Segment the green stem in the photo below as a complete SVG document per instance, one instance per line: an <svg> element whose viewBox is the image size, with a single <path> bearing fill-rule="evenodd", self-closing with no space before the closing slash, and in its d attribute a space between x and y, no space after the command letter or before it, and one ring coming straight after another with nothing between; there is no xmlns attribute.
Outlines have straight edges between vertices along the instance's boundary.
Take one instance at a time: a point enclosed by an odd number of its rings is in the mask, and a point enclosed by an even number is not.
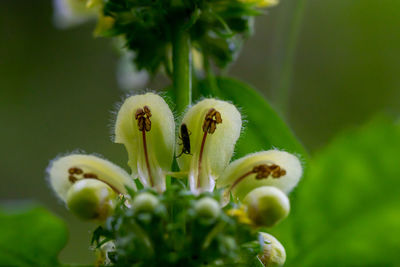
<svg viewBox="0 0 400 267"><path fill-rule="evenodd" d="M182 29L181 25L177 25L174 32L173 37L172 43L173 49L173 84L176 100L176 108L179 114L182 114L185 110L187 106L191 104L192 95L191 72L191 52L190 37L187 31Z"/></svg>
<svg viewBox="0 0 400 267"><path fill-rule="evenodd" d="M204 59L203 63L206 77L206 81L213 96L217 96L219 93L219 89L216 78L212 70L208 56L207 52L206 54L205 52L203 56L204 58Z"/></svg>
<svg viewBox="0 0 400 267"><path fill-rule="evenodd" d="M288 110L287 111L289 101L290 89L292 84L293 68L298 38L300 32L304 11L305 4L306 0L297 0L294 9L292 22L289 28L289 38L286 43L288 43L284 49L284 56L283 63L280 74L281 73L280 77L278 81L277 94L277 103L282 113L285 114Z"/></svg>

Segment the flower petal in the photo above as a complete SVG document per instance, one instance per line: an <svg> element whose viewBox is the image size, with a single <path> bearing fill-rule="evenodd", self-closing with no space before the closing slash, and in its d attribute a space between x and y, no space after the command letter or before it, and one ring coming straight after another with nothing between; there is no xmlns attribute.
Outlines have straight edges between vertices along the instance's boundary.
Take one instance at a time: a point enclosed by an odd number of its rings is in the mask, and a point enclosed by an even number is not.
<svg viewBox="0 0 400 267"><path fill-rule="evenodd" d="M142 184L147 187L154 187L160 192L165 190L165 173L169 171L172 165L175 142L175 125L173 115L170 109L164 99L158 95L152 93L148 93L143 95L137 95L127 98L121 107L118 113L115 126L115 143L124 144L129 156L128 164L132 171L132 175L139 178Z"/></svg>
<svg viewBox="0 0 400 267"><path fill-rule="evenodd" d="M228 166L217 182L217 188L227 187L226 195L232 194L236 200L241 200L252 190L261 186L273 186L278 188L287 194L297 185L302 175L302 167L298 158L288 152L276 150L269 150L248 155L233 162Z"/></svg>
<svg viewBox="0 0 400 267"><path fill-rule="evenodd" d="M51 186L58 196L61 199L66 202L68 192L75 182L84 179L95 179L104 183L114 190L117 193L126 193L126 186L136 190L135 184L131 177L123 169L108 161L99 157L91 155L75 154L61 157L53 160L47 169Z"/></svg>

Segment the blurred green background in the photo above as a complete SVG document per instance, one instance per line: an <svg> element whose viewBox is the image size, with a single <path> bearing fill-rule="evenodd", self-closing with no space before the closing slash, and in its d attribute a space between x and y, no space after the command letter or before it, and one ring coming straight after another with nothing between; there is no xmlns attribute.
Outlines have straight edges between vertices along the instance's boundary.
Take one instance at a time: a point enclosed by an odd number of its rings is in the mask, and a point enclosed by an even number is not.
<svg viewBox="0 0 400 267"><path fill-rule="evenodd" d="M62 261L88 263L92 260L88 252L91 224L81 222L69 214L53 194L45 179L45 169L50 159L60 154L80 149L90 153L98 153L126 168L127 157L122 146L111 144L110 131L115 104L127 93L118 89L115 77L116 58L110 40L92 38L93 23L66 30L56 29L52 23L52 5L50 1L27 0L1 0L0 5L0 172L1 176L0 201L6 203L18 200L31 200L41 203L66 220L70 233L70 241L61 256ZM281 110L290 126L312 155L331 140L336 134L344 129L363 124L378 112L386 111L397 116L400 112L400 0L373 0L307 0L304 8L293 63L293 78L290 84L290 93L286 110ZM283 0L279 6L268 10L268 14L257 19L255 35L247 42L237 62L232 65L227 73L253 85L275 106L280 107L278 89L281 85L289 43L293 36L293 18L297 16L297 0ZM150 89L158 90L167 84L164 78L158 77L148 85Z"/></svg>

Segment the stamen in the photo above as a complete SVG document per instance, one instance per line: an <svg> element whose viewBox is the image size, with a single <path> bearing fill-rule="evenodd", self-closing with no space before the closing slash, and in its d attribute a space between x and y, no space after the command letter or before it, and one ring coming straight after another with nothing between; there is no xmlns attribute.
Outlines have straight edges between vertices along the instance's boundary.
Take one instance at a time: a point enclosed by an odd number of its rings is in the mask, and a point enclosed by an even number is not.
<svg viewBox="0 0 400 267"><path fill-rule="evenodd" d="M269 164L261 164L263 165L254 166L252 170L244 174L237 179L235 181L231 186L228 191L228 192L232 191L234 187L242 181L248 176L252 174L256 174L256 180L268 179L268 178L271 174L272 178L279 178L285 175L286 175L286 170L275 164L267 165Z"/></svg>
<svg viewBox="0 0 400 267"><path fill-rule="evenodd" d="M82 177L81 179L95 179L100 181L104 183L110 187L113 191L120 195L121 193L119 190L109 183L99 178L98 175L97 175L93 173L83 173L85 172L81 169L76 167L73 167L68 169L68 173L70 174L68 178L71 183L73 184L80 179L78 178L71 174L74 174L75 174Z"/></svg>
<svg viewBox="0 0 400 267"><path fill-rule="evenodd" d="M211 108L207 113L204 120L202 127L204 133L203 136L200 149L198 167L198 178L197 187L201 189L201 181L200 177L203 153L205 145L207 134L212 134L215 132L217 124L223 123L222 122L222 118L220 112L219 112L213 108Z"/></svg>
<svg viewBox="0 0 400 267"><path fill-rule="evenodd" d="M154 186L154 182L152 176L150 166L148 155L146 133L147 132L151 130L151 122L150 117L152 116L150 108L148 106L144 106L143 109L140 108L136 110L135 117L136 121L137 119L139 131L143 132L142 133L142 136L144 151L145 160L149 178L150 184L152 188Z"/></svg>

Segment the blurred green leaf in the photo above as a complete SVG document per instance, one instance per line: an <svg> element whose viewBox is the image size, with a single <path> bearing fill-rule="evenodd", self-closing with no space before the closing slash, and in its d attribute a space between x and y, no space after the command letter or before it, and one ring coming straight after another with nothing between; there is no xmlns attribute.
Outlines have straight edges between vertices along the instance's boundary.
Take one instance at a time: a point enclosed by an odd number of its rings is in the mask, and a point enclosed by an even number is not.
<svg viewBox="0 0 400 267"><path fill-rule="evenodd" d="M39 207L31 207L24 209L20 209L11 211L0 207L0 266L59 266L57 257L62 248L65 246L67 239L67 231L64 222L44 209Z"/></svg>
<svg viewBox="0 0 400 267"><path fill-rule="evenodd" d="M220 77L215 80L215 90L211 89L212 85L209 81L203 81L200 85L200 90L204 96L211 94L215 97L232 102L239 108L246 121L244 125L244 130L236 146L236 151L235 158L241 157L249 153L275 148L282 149L300 155L302 159L306 158L307 154L304 148L296 138L287 124L281 119L277 113L261 95L248 85L235 79L224 77Z"/></svg>
<svg viewBox="0 0 400 267"><path fill-rule="evenodd" d="M399 163L400 141L400 125L394 125L390 120L379 118L359 130L346 133L338 137L325 149L318 154L310 163L309 173L299 185L294 205L294 211L289 218L294 226L294 240L298 249L296 256L288 252L290 266L399 266L400 232L400 172Z"/></svg>

